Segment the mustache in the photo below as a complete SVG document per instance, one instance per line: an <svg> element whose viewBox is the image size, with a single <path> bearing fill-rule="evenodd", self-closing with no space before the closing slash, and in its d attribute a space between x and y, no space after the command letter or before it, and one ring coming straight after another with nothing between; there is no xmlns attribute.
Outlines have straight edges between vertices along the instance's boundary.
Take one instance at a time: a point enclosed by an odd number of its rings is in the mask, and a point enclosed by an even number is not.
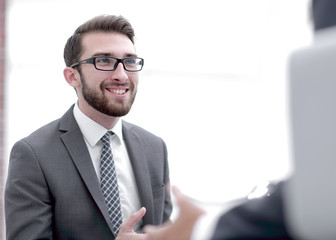
<svg viewBox="0 0 336 240"><path fill-rule="evenodd" d="M106 88L117 87L123 87L129 89L133 89L133 86L129 83L115 83L115 82L113 83L109 82L111 83L102 82L100 85L100 87L102 90Z"/></svg>

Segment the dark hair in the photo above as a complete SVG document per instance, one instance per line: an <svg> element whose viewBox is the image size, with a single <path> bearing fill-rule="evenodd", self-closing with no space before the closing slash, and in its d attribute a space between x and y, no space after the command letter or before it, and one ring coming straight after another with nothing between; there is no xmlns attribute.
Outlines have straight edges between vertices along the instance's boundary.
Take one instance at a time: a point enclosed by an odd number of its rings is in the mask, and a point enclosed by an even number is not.
<svg viewBox="0 0 336 240"><path fill-rule="evenodd" d="M72 36L68 39L64 49L64 59L66 66L69 66L76 62L80 60L79 58L82 52L82 45L81 41L83 37L86 33L95 32L114 32L123 34L127 36L132 42L134 45L134 30L129 22L125 18L121 16L109 15L102 15L95 17L78 27Z"/></svg>
<svg viewBox="0 0 336 240"><path fill-rule="evenodd" d="M336 26L336 1L334 0L312 0L311 5L311 15L313 22L314 30L316 31L324 29L329 27Z"/></svg>

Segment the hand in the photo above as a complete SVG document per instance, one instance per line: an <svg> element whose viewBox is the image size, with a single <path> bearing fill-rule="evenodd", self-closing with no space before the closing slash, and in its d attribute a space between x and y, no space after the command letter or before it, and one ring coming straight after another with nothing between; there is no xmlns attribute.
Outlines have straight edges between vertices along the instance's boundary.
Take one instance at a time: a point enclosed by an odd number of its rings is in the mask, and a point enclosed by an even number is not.
<svg viewBox="0 0 336 240"><path fill-rule="evenodd" d="M144 231L147 235L143 240L190 240L193 228L198 218L205 213L205 211L196 206L175 187L172 188L172 189L175 196L180 209L180 212L178 217L174 223L168 223L158 227L154 226L145 226Z"/></svg>
<svg viewBox="0 0 336 240"><path fill-rule="evenodd" d="M140 234L135 232L134 229L134 225L145 215L146 211L146 210L143 206L141 209L131 215L121 226L117 237L116 240L145 240L145 238L146 234Z"/></svg>

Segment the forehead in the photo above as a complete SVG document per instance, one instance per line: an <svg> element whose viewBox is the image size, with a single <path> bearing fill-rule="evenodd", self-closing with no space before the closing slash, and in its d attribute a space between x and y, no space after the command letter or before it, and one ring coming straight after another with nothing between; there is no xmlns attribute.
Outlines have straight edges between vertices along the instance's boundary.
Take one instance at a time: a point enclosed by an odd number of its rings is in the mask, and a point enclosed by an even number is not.
<svg viewBox="0 0 336 240"><path fill-rule="evenodd" d="M130 55L135 54L135 50L134 46L132 42L126 35L118 33L112 32L113 33L107 32L109 33L103 32L92 32L84 35L82 39L82 57L90 57L94 55L100 54L109 55L117 57L124 57Z"/></svg>

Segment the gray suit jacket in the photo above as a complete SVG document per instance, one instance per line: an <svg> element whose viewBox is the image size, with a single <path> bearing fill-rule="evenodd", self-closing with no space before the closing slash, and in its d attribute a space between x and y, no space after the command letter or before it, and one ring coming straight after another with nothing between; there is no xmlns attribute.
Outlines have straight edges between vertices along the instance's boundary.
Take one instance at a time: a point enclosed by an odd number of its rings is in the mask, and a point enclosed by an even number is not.
<svg viewBox="0 0 336 240"><path fill-rule="evenodd" d="M73 115L73 107L71 107L62 118L50 123L36 131L29 136L17 142L12 148L5 191L5 210L7 239L23 240L38 239L53 239L110 240L114 238L107 210L96 174L81 132ZM166 145L161 138L157 137L141 128L123 121L123 133L125 142L133 168L139 191L142 206L146 207L147 212L143 219L144 224L151 224L158 225L169 219L172 209L172 203L166 188L169 181L169 176Z"/></svg>

